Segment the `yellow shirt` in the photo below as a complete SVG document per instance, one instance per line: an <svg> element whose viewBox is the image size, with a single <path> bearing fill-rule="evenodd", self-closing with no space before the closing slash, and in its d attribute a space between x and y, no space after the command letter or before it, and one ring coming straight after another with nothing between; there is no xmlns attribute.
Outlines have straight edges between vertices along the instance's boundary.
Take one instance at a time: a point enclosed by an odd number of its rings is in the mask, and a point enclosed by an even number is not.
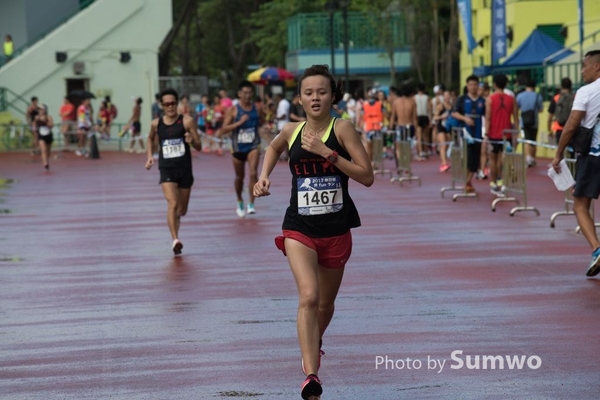
<svg viewBox="0 0 600 400"><path fill-rule="evenodd" d="M13 42L11 41L9 42L4 42L4 54L7 56L12 56L14 49Z"/></svg>

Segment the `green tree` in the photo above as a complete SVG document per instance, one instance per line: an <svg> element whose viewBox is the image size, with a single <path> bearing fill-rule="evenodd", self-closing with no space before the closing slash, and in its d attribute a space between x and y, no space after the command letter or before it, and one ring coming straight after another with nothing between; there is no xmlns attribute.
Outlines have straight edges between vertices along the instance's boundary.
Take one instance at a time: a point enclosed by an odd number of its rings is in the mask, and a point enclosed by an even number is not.
<svg viewBox="0 0 600 400"><path fill-rule="evenodd" d="M285 67L285 60L287 49L287 42L288 35L287 31L288 23L288 19L298 13L317 12L324 11L325 0L273 0L263 2L257 11L253 13L245 20L245 24L249 29L250 33L244 43L254 43L258 49L256 61L260 64Z"/></svg>
<svg viewBox="0 0 600 400"><path fill-rule="evenodd" d="M203 75L222 80L224 84L239 81L248 73L247 66L251 64L271 65L284 67L287 49L287 39L288 19L298 13L325 12L325 0L173 0L173 26L160 50L160 70L162 75ZM376 32L381 46L386 51L381 55L390 59L390 74L393 82L396 75L393 56L397 48L407 45L411 52L412 70L402 76L415 78L429 85L442 82L451 85L455 72L454 67L457 57L458 26L455 0L352 0L349 4L349 11L359 11L371 16L370 23L365 29ZM399 26L393 22L399 18L403 23Z"/></svg>

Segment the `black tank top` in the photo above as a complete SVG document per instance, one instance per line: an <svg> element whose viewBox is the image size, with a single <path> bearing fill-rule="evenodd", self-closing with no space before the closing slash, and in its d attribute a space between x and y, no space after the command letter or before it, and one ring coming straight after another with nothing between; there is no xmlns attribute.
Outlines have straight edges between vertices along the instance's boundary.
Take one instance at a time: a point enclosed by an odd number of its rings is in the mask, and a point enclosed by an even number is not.
<svg viewBox="0 0 600 400"><path fill-rule="evenodd" d="M282 228L286 230L292 230L300 232L310 237L322 238L342 235L361 224L357 210L349 194L348 187L349 177L333 165L326 166L326 159L302 149L300 137L305 124L299 125L292 138L289 154L289 164L292 175L292 184L290 204L286 211ZM334 118L324 141L326 146L338 152L339 157L350 160L350 154L339 144L334 131L335 120Z"/></svg>
<svg viewBox="0 0 600 400"><path fill-rule="evenodd" d="M35 120L35 124L38 128L40 127L47 126L48 124L48 120L49 119L45 118L43 120L40 118L36 119Z"/></svg>
<svg viewBox="0 0 600 400"><path fill-rule="evenodd" d="M447 132L446 126L445 125L446 119L439 119L437 125L438 131L441 132ZM446 104L442 102L442 110L438 111L437 116L440 117L445 113L451 114L451 108L446 108Z"/></svg>
<svg viewBox="0 0 600 400"><path fill-rule="evenodd" d="M179 115L173 124L168 125L163 122L163 117L159 118L157 130L157 134L159 139L159 169L176 168L191 168L191 154L189 144L185 142L185 136L186 130L183 121L183 116Z"/></svg>

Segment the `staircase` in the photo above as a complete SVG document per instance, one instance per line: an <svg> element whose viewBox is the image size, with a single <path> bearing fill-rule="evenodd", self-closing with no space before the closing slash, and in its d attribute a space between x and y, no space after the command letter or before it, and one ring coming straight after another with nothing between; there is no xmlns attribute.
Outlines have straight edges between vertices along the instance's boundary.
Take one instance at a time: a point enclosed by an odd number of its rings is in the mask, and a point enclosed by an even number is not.
<svg viewBox="0 0 600 400"><path fill-rule="evenodd" d="M109 95L120 111L115 123L123 123L129 119L132 106L132 96L142 96L145 105L150 105L158 88L158 49L172 26L172 0L81 0L85 7L38 40L21 48L12 60L0 68L0 125L6 121L24 122L29 99L36 95L41 103L47 106L50 114L56 121L60 121L59 111L64 97L74 90L81 89L91 92L97 97L92 100L94 110L98 110L103 97ZM141 116L143 129L150 127L150 109L144 108Z"/></svg>
<svg viewBox="0 0 600 400"><path fill-rule="evenodd" d="M9 89L4 87L0 87L0 125L7 124L11 122L16 123L21 123L25 122L26 111L30 103L26 99Z"/></svg>

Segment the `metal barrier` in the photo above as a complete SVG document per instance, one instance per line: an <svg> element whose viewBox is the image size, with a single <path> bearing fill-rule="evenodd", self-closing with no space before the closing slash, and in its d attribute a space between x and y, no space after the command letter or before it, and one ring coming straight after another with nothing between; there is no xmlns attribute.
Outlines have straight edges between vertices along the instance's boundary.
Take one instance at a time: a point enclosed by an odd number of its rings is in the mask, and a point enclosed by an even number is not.
<svg viewBox="0 0 600 400"><path fill-rule="evenodd" d="M10 123L0 125L0 150L7 150L9 151L19 149L32 148L32 139L33 135L29 126L27 125Z"/></svg>
<svg viewBox="0 0 600 400"><path fill-rule="evenodd" d="M552 214L550 218L550 227L553 228L555 227L555 221L559 216L574 215L573 206L574 202L572 194L573 189L570 188L564 191L564 204L565 208L564 211L559 211ZM566 163L570 170L572 175L575 176L576 163L576 159L570 158L565 158ZM593 208L593 202L592 205Z"/></svg>
<svg viewBox="0 0 600 400"><path fill-rule="evenodd" d="M407 181L411 182L414 181L418 181L420 187L421 185L421 180L419 177L412 174L411 163L411 152L412 154L411 146L410 127L406 126L407 127L402 126L397 129L396 134L396 138L394 144L394 158L396 165L398 176L390 179L390 183L399 182L401 186L403 182Z"/></svg>
<svg viewBox="0 0 600 400"><path fill-rule="evenodd" d="M34 135L29 124L16 123L10 123L6 124L0 124L0 150L12 151L17 150L25 150L32 149L34 144L32 143ZM76 122L66 122L63 129L63 123L58 121L52 129L54 139L54 143L53 147L66 149L71 144L76 144L76 140L71 141L69 138L76 138L78 133L76 127ZM105 142L116 142L118 151L123 151L123 142L129 141L129 132L126 130L127 124L119 123L112 123L111 129L110 140L107 135L103 138ZM93 126L88 135L98 134L102 133L97 126ZM122 136L119 132L123 132Z"/></svg>
<svg viewBox="0 0 600 400"><path fill-rule="evenodd" d="M468 192L466 187L468 170L467 165L467 142L463 137L463 128L452 128L451 135L450 151L451 175L452 181L450 187L443 187L441 190L441 195L443 199L446 191L457 191L461 192L453 195L453 201L455 201L459 198L474 198L479 199L477 192Z"/></svg>
<svg viewBox="0 0 600 400"><path fill-rule="evenodd" d="M534 211L539 217L540 213L536 207L528 206L527 197L526 174L526 162L525 145L518 138L520 130L503 130L503 159L502 178L504 186L506 192L513 194L521 195L524 204L521 207L518 199L513 196L496 198L492 203L491 210L495 213L497 204L501 202L515 202L518 206L511 209L510 216L514 216L515 213L521 211ZM518 153L516 148L520 141L522 150Z"/></svg>
<svg viewBox="0 0 600 400"><path fill-rule="evenodd" d="M374 171L374 175L381 174L381 175L388 174L392 177L392 171L389 169L385 169L384 162L384 131L376 131L373 136L371 140L371 146L372 162Z"/></svg>
<svg viewBox="0 0 600 400"><path fill-rule="evenodd" d="M572 193L573 193L573 188L570 188L564 191L564 210L553 213L550 218L550 227L555 229L555 220L560 216L576 215L573 209L574 201ZM575 176L576 170L576 159L572 158L565 158L566 163L570 170L572 175ZM595 220L595 216L594 201L592 201L590 207L590 214L593 220ZM575 233L580 233L581 229L579 225L575 229ZM600 227L600 223L594 223L595 227ZM565 154L568 154L568 151L565 151Z"/></svg>

